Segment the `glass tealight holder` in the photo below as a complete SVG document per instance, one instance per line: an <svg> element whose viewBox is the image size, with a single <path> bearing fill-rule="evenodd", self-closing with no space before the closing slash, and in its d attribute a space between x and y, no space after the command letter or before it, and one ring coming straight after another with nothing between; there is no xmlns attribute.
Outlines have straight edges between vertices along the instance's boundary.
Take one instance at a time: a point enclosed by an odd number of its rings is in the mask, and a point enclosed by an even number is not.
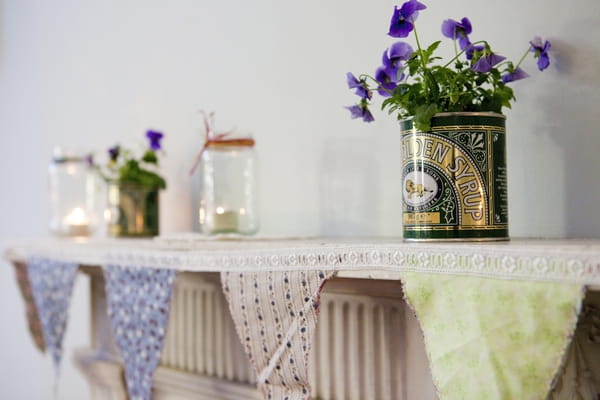
<svg viewBox="0 0 600 400"><path fill-rule="evenodd" d="M254 140L249 139L237 139L212 141L207 144L200 161L201 177L200 200L198 219L201 232L209 235L222 234L231 234L252 235L258 231L256 172L256 157L254 149Z"/></svg>
<svg viewBox="0 0 600 400"><path fill-rule="evenodd" d="M71 152L65 152L57 147L48 169L49 179L50 213L49 231L56 236L83 237L91 235L97 226L96 203L98 184L95 172L85 156Z"/></svg>

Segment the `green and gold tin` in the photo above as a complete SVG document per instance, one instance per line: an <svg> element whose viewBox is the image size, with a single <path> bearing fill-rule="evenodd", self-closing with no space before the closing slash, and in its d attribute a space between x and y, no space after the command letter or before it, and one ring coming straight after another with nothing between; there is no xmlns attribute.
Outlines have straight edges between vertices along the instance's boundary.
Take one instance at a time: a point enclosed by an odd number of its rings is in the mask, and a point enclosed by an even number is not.
<svg viewBox="0 0 600 400"><path fill-rule="evenodd" d="M505 116L496 113L478 112L437 113L433 118L430 132L422 132L415 129L411 119L401 121L403 174L402 179L403 201L403 237L408 240L468 240L479 241L508 240L507 174L505 148Z"/></svg>

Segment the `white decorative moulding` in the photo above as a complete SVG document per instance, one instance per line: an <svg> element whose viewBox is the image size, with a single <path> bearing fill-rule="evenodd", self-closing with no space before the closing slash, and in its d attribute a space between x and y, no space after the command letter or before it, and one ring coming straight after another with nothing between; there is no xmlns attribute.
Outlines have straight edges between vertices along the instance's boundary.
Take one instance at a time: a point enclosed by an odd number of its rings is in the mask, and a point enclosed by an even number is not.
<svg viewBox="0 0 600 400"><path fill-rule="evenodd" d="M351 275L355 271L360 271L360 277L368 277L373 273L383 280L386 272L389 279L399 279L399 274L406 271L492 277L496 278L570 283L600 286L600 240L513 240L509 242L489 243L409 243L398 240L337 240L302 239L290 240L266 239L218 240L179 238L175 237L144 240L111 240L103 239L80 241L53 239L14 245L8 248L6 256L13 261L23 260L31 256L38 256L90 265L114 264L163 268L170 268L181 271L213 271L324 270L334 270Z"/></svg>

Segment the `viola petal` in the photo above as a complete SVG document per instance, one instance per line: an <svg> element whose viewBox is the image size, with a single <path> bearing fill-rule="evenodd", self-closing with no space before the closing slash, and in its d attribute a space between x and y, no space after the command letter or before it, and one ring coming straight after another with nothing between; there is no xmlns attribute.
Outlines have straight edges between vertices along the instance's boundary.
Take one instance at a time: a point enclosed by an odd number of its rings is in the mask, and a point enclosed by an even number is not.
<svg viewBox="0 0 600 400"><path fill-rule="evenodd" d="M352 89L357 87L360 85L360 81L350 72L348 72L347 75L347 83L349 88Z"/></svg>
<svg viewBox="0 0 600 400"><path fill-rule="evenodd" d="M530 76L529 74L520 68L516 68L513 72L505 73L507 74L502 75L502 82L507 83L515 81L522 79L524 79Z"/></svg>
<svg viewBox="0 0 600 400"><path fill-rule="evenodd" d="M537 65L539 70L542 71L546 69L549 66L550 62L548 54L545 52L543 52L539 57L537 61Z"/></svg>
<svg viewBox="0 0 600 400"><path fill-rule="evenodd" d="M458 22L454 20L450 19L448 19L443 21L441 30L443 35L451 39L455 39L456 37L456 28L458 24Z"/></svg>
<svg viewBox="0 0 600 400"><path fill-rule="evenodd" d="M408 60L413 53L413 49L408 43L399 41L395 43L390 47L388 51L390 60L397 60Z"/></svg>
<svg viewBox="0 0 600 400"><path fill-rule="evenodd" d="M406 20L402 20L391 24L389 30L388 35L395 38L404 38L408 36L415 26L410 22Z"/></svg>
<svg viewBox="0 0 600 400"><path fill-rule="evenodd" d="M461 26L464 31L464 32L466 35L471 34L472 30L472 26L470 21L467 17L463 17L461 20Z"/></svg>

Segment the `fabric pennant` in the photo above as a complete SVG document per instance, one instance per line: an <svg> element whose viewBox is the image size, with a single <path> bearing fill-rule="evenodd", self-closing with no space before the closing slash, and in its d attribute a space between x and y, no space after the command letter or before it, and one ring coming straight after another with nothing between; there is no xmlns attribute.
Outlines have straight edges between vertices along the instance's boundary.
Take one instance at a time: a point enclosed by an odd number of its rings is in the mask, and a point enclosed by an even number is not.
<svg viewBox="0 0 600 400"><path fill-rule="evenodd" d="M308 366L309 352L314 339L319 307L319 296L324 283L336 273L332 271L270 271L268 272L234 273L222 272L221 277L223 287L237 331L247 354L253 365L258 378L258 386L266 400L304 400L310 398L310 389L308 375Z"/></svg>
<svg viewBox="0 0 600 400"><path fill-rule="evenodd" d="M34 300L29 277L27 263L14 263L15 275L20 291L22 297L25 304L25 310L27 322L31 337L36 347L43 353L45 352L45 347L42 324L41 323L37 307Z"/></svg>
<svg viewBox="0 0 600 400"><path fill-rule="evenodd" d="M124 362L125 375L129 397L133 400L147 400L151 398L153 375L155 370L159 363L167 327L170 302L172 294L175 276L175 270L134 267L125 267L114 265L110 265L103 268L106 281L106 288L108 312L114 339Z"/></svg>
<svg viewBox="0 0 600 400"><path fill-rule="evenodd" d="M42 327L45 344L51 355L57 371L62 357L62 343L68 319L68 311L72 292L79 264L39 258L29 258L28 263L28 273L33 297Z"/></svg>
<svg viewBox="0 0 600 400"><path fill-rule="evenodd" d="M583 288L579 285L500 280L487 278L452 276L416 273L404 273L403 278L403 287L406 298L416 314L422 329L432 374L440 400L478 399L495 400L522 399L543 399L548 395L553 379L560 367L563 355L574 332L583 296Z"/></svg>

